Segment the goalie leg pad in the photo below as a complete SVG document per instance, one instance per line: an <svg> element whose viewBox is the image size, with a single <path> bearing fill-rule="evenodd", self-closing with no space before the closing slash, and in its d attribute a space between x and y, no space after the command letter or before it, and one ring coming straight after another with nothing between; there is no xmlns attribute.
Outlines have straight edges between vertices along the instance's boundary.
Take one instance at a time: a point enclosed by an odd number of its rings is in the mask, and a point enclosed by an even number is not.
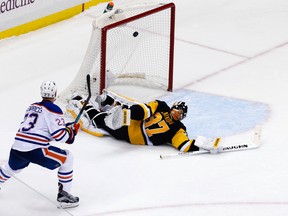
<svg viewBox="0 0 288 216"><path fill-rule="evenodd" d="M76 118L83 106L84 101L82 96L74 96L69 102L67 106L66 107L67 111L71 114L74 119ZM83 114L80 118L80 120L86 128L87 127L89 126L91 121L91 117L92 117L98 113L97 109L91 104L89 102L85 108L83 112ZM76 115L76 116L72 114L75 113Z"/></svg>
<svg viewBox="0 0 288 216"><path fill-rule="evenodd" d="M207 138L202 136L198 136L195 141L195 145L199 147L201 149L207 150L208 151L212 154L216 154L223 151L223 148L222 143L223 145L221 138Z"/></svg>
<svg viewBox="0 0 288 216"><path fill-rule="evenodd" d="M104 119L106 126L114 130L121 128L121 127L127 125L125 126L130 125L130 110L126 109L122 109L122 107L120 106L114 106L108 113L107 111L107 115Z"/></svg>

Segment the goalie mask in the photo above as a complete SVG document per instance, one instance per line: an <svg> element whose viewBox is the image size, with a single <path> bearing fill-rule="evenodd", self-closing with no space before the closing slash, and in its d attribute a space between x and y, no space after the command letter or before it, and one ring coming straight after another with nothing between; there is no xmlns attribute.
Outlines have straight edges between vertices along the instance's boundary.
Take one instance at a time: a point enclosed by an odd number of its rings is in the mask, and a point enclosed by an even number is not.
<svg viewBox="0 0 288 216"><path fill-rule="evenodd" d="M40 89L41 93L41 97L46 98L55 98L57 93L57 87L54 81L44 81L41 86Z"/></svg>
<svg viewBox="0 0 288 216"><path fill-rule="evenodd" d="M188 108L186 104L184 103L186 102L179 101L177 102L176 102L172 105L171 110L171 117L175 120L181 120L185 118L187 114Z"/></svg>

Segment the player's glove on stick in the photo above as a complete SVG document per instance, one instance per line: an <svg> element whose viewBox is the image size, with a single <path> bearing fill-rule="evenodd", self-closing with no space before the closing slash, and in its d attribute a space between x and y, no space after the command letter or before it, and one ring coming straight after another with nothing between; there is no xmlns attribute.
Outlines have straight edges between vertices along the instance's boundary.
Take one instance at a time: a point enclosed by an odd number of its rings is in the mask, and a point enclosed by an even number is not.
<svg viewBox="0 0 288 216"><path fill-rule="evenodd" d="M68 140L65 142L68 144L72 144L74 142L75 138L76 134L77 135L80 125L81 124L77 123L71 122L72 123L67 123L66 126L66 131L68 132L69 136Z"/></svg>

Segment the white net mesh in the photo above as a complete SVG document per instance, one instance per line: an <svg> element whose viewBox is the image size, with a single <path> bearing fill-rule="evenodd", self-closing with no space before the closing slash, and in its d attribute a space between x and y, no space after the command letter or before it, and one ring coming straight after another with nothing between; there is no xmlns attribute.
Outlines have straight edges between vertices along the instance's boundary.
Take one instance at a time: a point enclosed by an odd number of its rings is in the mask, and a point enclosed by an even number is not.
<svg viewBox="0 0 288 216"><path fill-rule="evenodd" d="M64 100L70 97L74 92L85 95L87 91L86 86L86 74L90 73L92 95L94 96L102 90L100 86L103 81L105 87L122 84L120 83L139 85L167 89L169 77L170 49L171 9L160 10L155 13L146 13L140 18L135 19L135 16L162 6L162 4L156 4L144 4L119 8L103 14L94 20L91 38L86 54L80 69L73 82L60 95L60 99ZM102 50L101 43L103 35L103 30L107 30L106 53ZM105 73L101 75L101 60L103 57L105 61ZM113 29L110 25L113 24Z"/></svg>

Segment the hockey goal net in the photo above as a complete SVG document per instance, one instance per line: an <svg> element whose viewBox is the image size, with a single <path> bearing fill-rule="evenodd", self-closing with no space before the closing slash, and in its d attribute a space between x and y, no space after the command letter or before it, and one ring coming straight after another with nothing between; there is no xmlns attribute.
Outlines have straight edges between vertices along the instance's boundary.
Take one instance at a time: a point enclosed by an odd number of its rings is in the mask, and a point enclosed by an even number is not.
<svg viewBox="0 0 288 216"><path fill-rule="evenodd" d="M102 92L102 90L110 86L122 84L141 85L156 88L161 88L172 92L173 74L174 31L175 21L175 5L172 3L165 4L153 3L146 4L127 6L120 8L116 8L109 12L99 15L93 22L92 33L87 51L79 71L72 83L60 94L60 99L64 100L68 98L75 92L82 94L86 94L86 75L90 73L91 83L92 97Z"/></svg>

